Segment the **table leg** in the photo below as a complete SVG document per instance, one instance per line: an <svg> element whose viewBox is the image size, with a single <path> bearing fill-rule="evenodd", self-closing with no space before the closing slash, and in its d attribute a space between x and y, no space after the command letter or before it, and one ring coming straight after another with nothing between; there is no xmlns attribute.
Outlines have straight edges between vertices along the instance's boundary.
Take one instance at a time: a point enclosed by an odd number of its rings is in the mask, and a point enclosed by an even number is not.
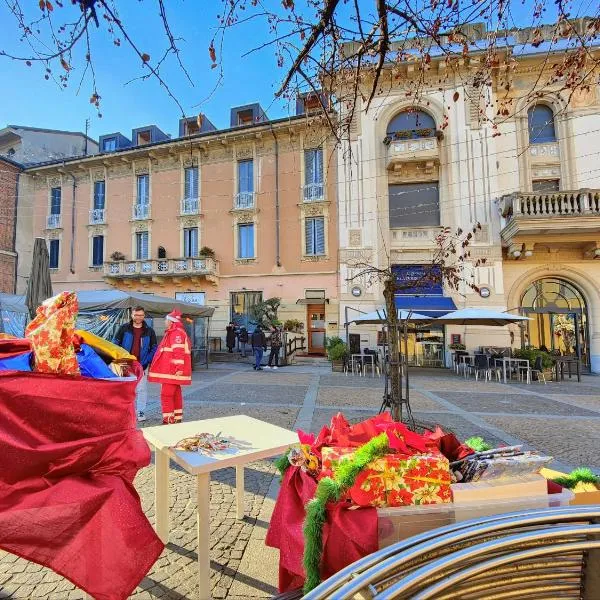
<svg viewBox="0 0 600 600"><path fill-rule="evenodd" d="M506 372L506 363L507 362L503 361L503 380L505 385L507 383Z"/></svg>
<svg viewBox="0 0 600 600"><path fill-rule="evenodd" d="M244 519L245 514L244 507L244 497L245 493L244 480L244 466L239 464L236 468L236 489L237 511L237 519Z"/></svg>
<svg viewBox="0 0 600 600"><path fill-rule="evenodd" d="M169 456L164 452L155 447L155 529L161 541L166 545L169 541Z"/></svg>
<svg viewBox="0 0 600 600"><path fill-rule="evenodd" d="M209 543L210 537L210 473L206 473L197 475L197 520L198 548L199 600L211 600L210 565L210 547Z"/></svg>

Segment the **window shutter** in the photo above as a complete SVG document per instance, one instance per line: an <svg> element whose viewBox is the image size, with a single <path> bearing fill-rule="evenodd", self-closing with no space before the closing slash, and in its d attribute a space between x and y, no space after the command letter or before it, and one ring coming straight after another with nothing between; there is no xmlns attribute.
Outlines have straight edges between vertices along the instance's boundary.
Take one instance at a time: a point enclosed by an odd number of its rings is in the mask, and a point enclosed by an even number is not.
<svg viewBox="0 0 600 600"><path fill-rule="evenodd" d="M315 254L315 247L314 224L315 218L307 218L305 221L305 226L306 248L306 254L311 255Z"/></svg>
<svg viewBox="0 0 600 600"><path fill-rule="evenodd" d="M321 148L305 150L305 184L317 184L323 182L323 152Z"/></svg>
<svg viewBox="0 0 600 600"><path fill-rule="evenodd" d="M102 265L103 261L103 248L104 236L94 236L92 240L93 244L92 253L92 266L98 266Z"/></svg>
<svg viewBox="0 0 600 600"><path fill-rule="evenodd" d="M185 186L184 195L185 199L194 199L198 198L198 167L190 167L185 169Z"/></svg>
<svg viewBox="0 0 600 600"><path fill-rule="evenodd" d="M96 181L94 184L94 210L101 210L105 208L105 181Z"/></svg>
<svg viewBox="0 0 600 600"><path fill-rule="evenodd" d="M149 202L149 179L148 175L142 175L138 177L138 205L147 205Z"/></svg>
<svg viewBox="0 0 600 600"><path fill-rule="evenodd" d="M191 256L193 257L197 257L198 255L198 229L194 227L191 231Z"/></svg>
<svg viewBox="0 0 600 600"><path fill-rule="evenodd" d="M59 240L51 240L49 246L49 268L58 268L59 262Z"/></svg>
<svg viewBox="0 0 600 600"><path fill-rule="evenodd" d="M52 188L51 193L51 215L61 215L61 188Z"/></svg>
<svg viewBox="0 0 600 600"><path fill-rule="evenodd" d="M241 193L254 191L253 184L253 160L245 160L243 161L239 161L238 166L238 191Z"/></svg>
<svg viewBox="0 0 600 600"><path fill-rule="evenodd" d="M325 246L324 223L324 217L314 218L315 226L315 254L321 255L325 254Z"/></svg>

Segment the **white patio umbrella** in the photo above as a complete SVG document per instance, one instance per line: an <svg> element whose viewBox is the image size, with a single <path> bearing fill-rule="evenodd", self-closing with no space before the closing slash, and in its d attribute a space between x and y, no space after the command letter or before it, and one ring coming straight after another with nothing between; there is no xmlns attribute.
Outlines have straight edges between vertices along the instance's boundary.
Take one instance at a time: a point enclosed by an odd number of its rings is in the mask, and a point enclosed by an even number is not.
<svg viewBox="0 0 600 600"><path fill-rule="evenodd" d="M386 323L387 315L385 308L369 313L363 314L348 323L354 323L358 325L373 324L382 324ZM422 321L426 322L434 320L433 318L414 312L398 309L398 321L418 322Z"/></svg>
<svg viewBox="0 0 600 600"><path fill-rule="evenodd" d="M502 326L513 323L523 322L530 320L528 317L485 309L469 308L463 308L432 320L437 324L452 325L467 325Z"/></svg>

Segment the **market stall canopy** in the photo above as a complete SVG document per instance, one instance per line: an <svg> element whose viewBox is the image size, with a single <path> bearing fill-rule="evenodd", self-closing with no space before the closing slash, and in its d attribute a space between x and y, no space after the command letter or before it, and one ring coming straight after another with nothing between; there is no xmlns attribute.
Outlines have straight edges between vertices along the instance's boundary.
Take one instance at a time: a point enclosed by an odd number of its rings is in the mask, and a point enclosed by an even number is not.
<svg viewBox="0 0 600 600"><path fill-rule="evenodd" d="M472 325L495 326L504 326L508 324L529 321L528 317L485 309L467 308L460 309L433 320L436 324L453 325Z"/></svg>
<svg viewBox="0 0 600 600"><path fill-rule="evenodd" d="M386 323L387 315L385 308L378 309L379 310L363 314L348 322L350 323L354 323L358 325L375 324L382 324ZM401 321L417 322L418 321L432 321L431 317L411 311L403 310L398 310L398 319Z"/></svg>
<svg viewBox="0 0 600 600"><path fill-rule="evenodd" d="M214 312L214 308L181 301L172 298L149 294L130 292L125 292L118 290L96 290L94 291L78 291L77 295L80 311L98 311L114 309L129 309L139 305L144 307L145 311L154 315L166 315L176 308L183 314L192 317L211 317Z"/></svg>
<svg viewBox="0 0 600 600"><path fill-rule="evenodd" d="M21 295L16 295L6 294L0 293L0 310L10 312L24 314L29 314L29 311L25 302L25 296Z"/></svg>

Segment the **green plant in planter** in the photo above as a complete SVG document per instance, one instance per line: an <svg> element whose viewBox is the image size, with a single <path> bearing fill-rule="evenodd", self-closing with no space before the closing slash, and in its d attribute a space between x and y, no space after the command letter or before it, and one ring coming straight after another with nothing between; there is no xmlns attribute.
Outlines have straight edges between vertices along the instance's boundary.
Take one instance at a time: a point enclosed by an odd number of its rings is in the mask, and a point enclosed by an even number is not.
<svg viewBox="0 0 600 600"><path fill-rule="evenodd" d="M111 260L116 261L121 261L125 260L125 255L122 253L118 251L114 251L110 256Z"/></svg>
<svg viewBox="0 0 600 600"><path fill-rule="evenodd" d="M284 322L284 326L283 326L285 331L296 332L300 332L303 328L304 325L300 320L296 319L289 319Z"/></svg>
<svg viewBox="0 0 600 600"><path fill-rule="evenodd" d="M465 344L461 343L453 343L455 344L450 344L449 347L452 350L466 350L466 348Z"/></svg>
<svg viewBox="0 0 600 600"><path fill-rule="evenodd" d="M530 347L523 349L518 349L513 352L513 354L516 358L520 358L529 360L531 366L533 366L538 356L542 356L542 366L544 370L551 369L554 363L552 356L548 353L539 349Z"/></svg>
<svg viewBox="0 0 600 600"><path fill-rule="evenodd" d="M205 246L203 246L200 250L199 254L203 257L215 259L215 252L212 248Z"/></svg>
<svg viewBox="0 0 600 600"><path fill-rule="evenodd" d="M340 361L348 356L348 347L346 343L338 336L333 336L326 339L325 346L329 360L334 361Z"/></svg>

